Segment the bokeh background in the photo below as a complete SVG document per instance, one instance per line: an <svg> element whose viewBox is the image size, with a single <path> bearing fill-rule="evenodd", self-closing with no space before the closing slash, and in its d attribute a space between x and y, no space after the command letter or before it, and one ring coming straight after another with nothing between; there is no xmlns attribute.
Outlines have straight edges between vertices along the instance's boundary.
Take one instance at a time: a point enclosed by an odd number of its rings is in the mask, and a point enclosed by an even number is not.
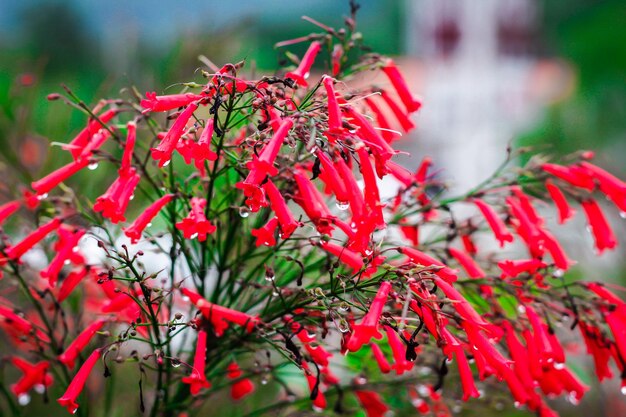
<svg viewBox="0 0 626 417"><path fill-rule="evenodd" d="M362 0L358 23L368 45L375 51L396 56L414 90L423 96L425 105L416 119L418 130L400 143L412 155L403 162L415 166L424 154L432 155L443 177L451 179L451 190L465 189L485 178L504 159L506 146L531 146L538 152L562 155L583 148L597 151L597 163L626 179L626 3L622 0L383 0ZM59 163L60 152L47 144L68 141L85 123L84 115L62 104L47 102L46 95L60 91L63 82L89 105L104 97L114 97L134 85L140 91L177 92L180 82L198 78L199 54L218 64L246 59L248 68L272 72L283 57L273 46L276 42L308 34L317 28L299 18L304 14L333 26L340 26L348 8L348 0L234 0L230 1L92 0L0 0L0 176L0 200L19 191L19 187ZM582 260L571 275L626 284L624 246L600 258L593 253L591 238L581 233L585 224L580 213L575 224L561 231L572 257ZM618 381L603 387L595 387L589 363L574 364L579 376L595 388L578 409L564 408L563 416L626 416L626 402L619 394ZM624 243L626 228L618 213L611 212L610 220ZM108 174L101 168L81 181L97 182ZM527 415L509 409L492 414ZM474 415L471 406L462 413ZM298 54L305 46L292 48Z"/></svg>

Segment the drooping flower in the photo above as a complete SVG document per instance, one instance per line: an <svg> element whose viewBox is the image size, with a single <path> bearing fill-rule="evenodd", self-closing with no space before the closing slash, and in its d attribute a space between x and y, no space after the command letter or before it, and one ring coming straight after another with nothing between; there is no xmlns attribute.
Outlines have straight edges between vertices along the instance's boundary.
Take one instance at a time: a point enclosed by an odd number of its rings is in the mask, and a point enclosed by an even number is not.
<svg viewBox="0 0 626 417"><path fill-rule="evenodd" d="M62 182L74 175L81 170L88 166L90 162L88 158L82 158L66 165L52 172L45 177L31 183L32 189L40 196L48 193Z"/></svg>
<svg viewBox="0 0 626 417"><path fill-rule="evenodd" d="M165 136L161 141L156 148L151 149L153 159L157 160L160 168L167 164L171 159L173 151L175 150L180 139L187 124L198 107L199 101L194 101L189 104L180 114L176 119Z"/></svg>
<svg viewBox="0 0 626 417"><path fill-rule="evenodd" d="M221 336L228 327L230 323L245 327L248 332L251 332L254 328L260 322L259 318L254 316L209 302L198 294L186 288L182 288L181 291L184 296L188 297L191 301L202 314L212 325L217 336Z"/></svg>
<svg viewBox="0 0 626 417"><path fill-rule="evenodd" d="M407 360L406 347L396 332L392 327L385 325L384 328L391 351L394 358L394 362L391 369L395 370L397 375L402 375L405 371L409 371L414 367L414 362Z"/></svg>
<svg viewBox="0 0 626 417"><path fill-rule="evenodd" d="M60 227L56 230L59 237L58 241L54 246L56 254L48 266L40 272L40 276L47 279L50 287L55 287L59 274L65 264L69 263L80 264L84 262L84 258L78 251L78 246L79 241L85 234L86 230L70 227Z"/></svg>
<svg viewBox="0 0 626 417"><path fill-rule="evenodd" d="M613 231L597 202L593 199L584 199L581 203L587 219L589 226L594 237L596 249L601 254L605 249L614 249L617 245L617 240Z"/></svg>
<svg viewBox="0 0 626 417"><path fill-rule="evenodd" d="M367 105L375 116L376 123L380 129L382 137L389 143L393 141L399 133L392 130L392 128L384 113L382 111L378 105L373 99L369 97L365 97L364 100Z"/></svg>
<svg viewBox="0 0 626 417"><path fill-rule="evenodd" d="M207 381L205 373L206 353L207 335L206 331L200 330L198 333L193 365L191 375L182 378L182 382L186 384L190 384L190 391L193 396L198 395L203 388L208 388L212 385Z"/></svg>
<svg viewBox="0 0 626 417"><path fill-rule="evenodd" d="M409 113L412 113L420 109L422 103L413 96L405 80L392 59L387 59L382 68L382 70L386 75L396 91L397 94Z"/></svg>
<svg viewBox="0 0 626 417"><path fill-rule="evenodd" d="M448 282L455 282L457 279L457 271L446 266L441 262L422 252L416 249L408 247L401 247L396 249L402 254L409 258L411 262L428 267L431 266L442 267L437 269L433 272L440 276Z"/></svg>
<svg viewBox="0 0 626 417"><path fill-rule="evenodd" d="M389 411L389 407L384 403L381 397L377 392L373 391L357 389L354 392L354 393L362 407L367 417L384 417L387 413Z"/></svg>
<svg viewBox="0 0 626 417"><path fill-rule="evenodd" d="M159 96L157 96L155 92L146 92L146 99L141 100L141 106L145 109L144 112L162 112L172 110L190 105L192 103L201 100L204 96L191 93L178 94Z"/></svg>
<svg viewBox="0 0 626 417"><path fill-rule="evenodd" d="M132 167L133 154L136 140L136 124L133 120L127 123L127 133L125 145L121 162L120 173L121 176L124 173L128 173L131 171Z"/></svg>
<svg viewBox="0 0 626 417"><path fill-rule="evenodd" d="M262 207L266 207L268 204L263 190L260 185L266 178L267 176L264 172L257 170L251 170L244 181L236 183L236 188L242 189L246 198L245 205L253 212L257 212Z"/></svg>
<svg viewBox="0 0 626 417"><path fill-rule="evenodd" d="M553 260L556 267L564 271L568 269L574 262L570 260L562 247L556 238L551 233L544 229L540 229L541 237L545 248L551 255Z"/></svg>
<svg viewBox="0 0 626 417"><path fill-rule="evenodd" d="M101 349L95 349L90 355L81 367L70 383L66 391L57 401L62 406L66 408L71 414L75 413L79 406L76 401L82 390L93 368L101 357L102 353Z"/></svg>
<svg viewBox="0 0 626 417"><path fill-rule="evenodd" d="M381 284L372 302L368 311L359 324L352 324L352 333L348 341L347 348L350 352L356 352L365 344L369 343L372 338L381 339L382 335L379 330L379 321L388 296L392 286L390 282L384 280Z"/></svg>
<svg viewBox="0 0 626 417"><path fill-rule="evenodd" d="M321 389L320 384L320 377L319 372L317 376L312 373L307 363L303 361L302 366L309 387L310 393L310 398L312 402L314 410L320 412L324 410L327 405L327 401Z"/></svg>
<svg viewBox="0 0 626 417"><path fill-rule="evenodd" d="M25 395L27 396L30 390L34 388L51 386L53 382L53 378L48 372L50 365L49 361L41 361L35 364L33 364L17 356L13 356L11 359L11 363L22 372L22 376L16 383L11 386L11 390L18 399Z"/></svg>
<svg viewBox="0 0 626 417"><path fill-rule="evenodd" d="M292 118L286 118L281 121L280 126L268 143L260 152L259 156L254 155L252 160L247 163L247 167L252 171L258 172L263 174L261 178L262 180L266 175L275 176L278 172L277 168L273 165L281 147L290 130L294 123Z"/></svg>
<svg viewBox="0 0 626 417"><path fill-rule="evenodd" d="M374 343L369 343L374 357L380 369L381 373L386 374L390 372L392 368L384 354L382 350L378 344Z"/></svg>
<svg viewBox="0 0 626 417"><path fill-rule="evenodd" d="M120 170L118 178L110 185L106 192L97 198L93 207L95 212L102 212L102 216L108 219L115 224L121 221L125 221L125 213L128 205L141 178L136 169L131 167L127 170Z"/></svg>
<svg viewBox="0 0 626 417"><path fill-rule="evenodd" d="M341 60L344 54L343 46L339 43L334 45L333 50L331 55L332 69L332 75L337 76L341 69Z"/></svg>
<svg viewBox="0 0 626 417"><path fill-rule="evenodd" d="M500 247L504 246L506 242L513 242L514 239L512 234L507 230L505 224L492 207L480 199L476 198L472 200L479 209L483 215L488 224L492 230L496 238L500 242Z"/></svg>
<svg viewBox="0 0 626 417"><path fill-rule="evenodd" d="M486 277L486 274L477 262L473 258L463 251L449 246L448 251L452 256L462 267L470 278L477 279L481 279ZM489 296L493 294L493 291L491 287L487 285L481 285L480 289L483 294L489 295Z"/></svg>
<svg viewBox="0 0 626 417"><path fill-rule="evenodd" d="M172 194L166 194L157 200L143 211L144 212L138 216L132 224L128 227L124 228L124 232L127 237L130 238L133 244L137 243L141 238L143 231L159 212L165 206L176 197Z"/></svg>
<svg viewBox="0 0 626 417"><path fill-rule="evenodd" d="M30 234L26 236L23 240L5 250L6 255L10 259L18 261L21 257L35 245L42 240L49 234L60 227L62 221L59 217L55 217L47 223L41 226Z"/></svg>
<svg viewBox="0 0 626 417"><path fill-rule="evenodd" d="M90 120L85 128L71 141L67 144L62 146L62 149L69 150L75 160L80 156L84 149L92 139L92 137L102 129L104 124L108 123L111 120L119 113L119 109L110 109L98 115L98 120Z"/></svg>
<svg viewBox="0 0 626 417"><path fill-rule="evenodd" d="M480 394L476 387L474 382L474 378L466 356L462 348L457 348L453 350L453 351L456 358L458 371L460 376L461 384L463 392L463 401L468 401L471 397L475 398L479 398Z"/></svg>
<svg viewBox="0 0 626 417"><path fill-rule="evenodd" d="M190 200L191 209L187 217L176 223L176 228L182 231L185 238L190 239L197 237L198 241L202 242L206 240L208 234L211 234L215 232L216 228L205 216L205 208L207 203L206 199L198 197L192 197Z"/></svg>
<svg viewBox="0 0 626 417"><path fill-rule="evenodd" d="M231 397L235 400L239 400L250 394L255 391L255 386L249 378L241 378L243 373L236 362L231 362L227 368L227 374L228 378L235 381L231 387Z"/></svg>
<svg viewBox="0 0 626 417"><path fill-rule="evenodd" d="M347 194L346 200L339 200L339 195L337 195L339 205L349 203L349 208L352 215L352 222L358 225L362 222L365 216L365 201L353 172L343 159L340 156L335 159L334 166L339 176L338 180L342 182Z"/></svg>
<svg viewBox="0 0 626 417"><path fill-rule="evenodd" d="M407 133L415 128L415 124L410 120L409 115L402 110L398 105L389 95L386 91L381 91L381 96L389 108L395 116L396 119L400 124L403 130Z"/></svg>
<svg viewBox="0 0 626 417"><path fill-rule="evenodd" d="M314 40L310 45L308 49L302 59L298 67L294 71L286 72L285 77L293 80L299 85L307 88L308 84L306 80L310 74L310 70L314 62L317 55L321 49L322 46L320 42Z"/></svg>
<svg viewBox="0 0 626 417"><path fill-rule="evenodd" d="M353 124L355 124L359 128L356 134L368 147L372 152L376 159L376 168L378 176L381 177L388 172L386 165L390 158L397 153L378 133L378 132L365 117L350 106L344 106L343 109Z"/></svg>
<svg viewBox="0 0 626 417"><path fill-rule="evenodd" d="M369 155L365 147L360 147L357 151L360 162L360 170L363 177L364 185L364 194L365 202L370 214L373 216L377 227L382 228L386 226L383 216L382 209L384 205L381 202L375 173L371 163Z"/></svg>
<svg viewBox="0 0 626 417"><path fill-rule="evenodd" d="M103 327L106 322L105 320L96 320L77 336L77 337L58 358L60 362L67 366L70 369L74 368L75 362L80 354L99 330Z"/></svg>
<svg viewBox="0 0 626 417"><path fill-rule="evenodd" d="M286 202L279 190L271 180L269 180L262 186L270 202L271 207L275 214L280 226L280 236L283 240L289 238L292 234L301 224L297 221L288 207Z"/></svg>
<svg viewBox="0 0 626 417"><path fill-rule="evenodd" d="M576 187L582 188L592 192L595 187L595 184L592 177L590 176L588 171L577 166L565 166L549 163L547 163L540 166L543 170L560 179Z"/></svg>
<svg viewBox="0 0 626 417"><path fill-rule="evenodd" d="M553 181L549 179L546 181L545 185L551 198L557 207L559 219L559 224L563 224L573 216L575 212L571 207L568 202L565 196L559 187L555 185Z"/></svg>
<svg viewBox="0 0 626 417"><path fill-rule="evenodd" d="M581 168L594 178L599 185L600 190L623 212L626 212L626 183L608 172L588 162L584 161L580 163Z"/></svg>
<svg viewBox="0 0 626 417"><path fill-rule="evenodd" d="M276 241L275 234L277 229L279 225L279 221L277 217L273 217L263 226L259 228L251 230L251 235L256 238L256 247L265 246L276 246Z"/></svg>
<svg viewBox="0 0 626 417"><path fill-rule="evenodd" d="M328 128L324 133L331 143L335 142L337 138L342 136L348 133L346 129L343 129L342 116L334 88L334 79L325 75L323 78L323 82L327 95Z"/></svg>
<svg viewBox="0 0 626 417"><path fill-rule="evenodd" d="M532 274L536 273L539 269L548 267L546 263L540 260L536 259L529 259L525 260L504 260L497 263L498 267L503 271L501 277L505 278L509 277L514 278L523 273L527 273Z"/></svg>
<svg viewBox="0 0 626 417"><path fill-rule="evenodd" d="M64 301L89 272L89 269L86 267L82 267L78 269L71 271L65 278L62 282L59 290L57 296L57 301L60 303Z"/></svg>
<svg viewBox="0 0 626 417"><path fill-rule="evenodd" d="M302 172L297 171L293 174L298 190L298 194L294 197L294 201L301 206L311 221L315 224L318 231L323 234L328 234L333 230L332 221L334 217L330 212L322 196L315 186Z"/></svg>
<svg viewBox="0 0 626 417"><path fill-rule="evenodd" d="M198 141L193 148L193 156L195 160L195 167L200 170L204 169L204 161L213 161L217 160L217 154L210 149L211 140L214 130L214 119L210 118L205 122L205 125L201 135Z"/></svg>
<svg viewBox="0 0 626 417"><path fill-rule="evenodd" d="M19 201L13 201L9 202L4 204L5 205L0 206L0 225L2 225L7 219L9 217L13 214L20 208L21 204Z"/></svg>

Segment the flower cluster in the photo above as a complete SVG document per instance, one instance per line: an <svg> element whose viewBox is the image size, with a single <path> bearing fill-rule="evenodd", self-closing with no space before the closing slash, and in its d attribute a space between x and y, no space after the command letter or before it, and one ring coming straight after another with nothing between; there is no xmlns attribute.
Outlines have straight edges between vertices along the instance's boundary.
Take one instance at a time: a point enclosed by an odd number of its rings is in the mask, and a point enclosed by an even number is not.
<svg viewBox="0 0 626 417"><path fill-rule="evenodd" d="M357 404L369 417L386 415L389 386L420 414L450 415L450 404L456 400L480 402L502 391L516 404L544 417L556 415L545 399L562 395L578 403L587 390L559 338L566 318L579 331L600 381L613 375L612 362L622 377L626 374L626 303L602 283L565 281L563 276L574 264L557 238L548 215L565 224L580 206L586 217L598 253L615 248L618 243L596 194L603 194L622 212L626 211L626 184L590 162L594 155L587 151L559 166L540 155L525 166L498 173L477 188L458 196L448 195L428 156L414 173L396 163L395 142L415 127L412 117L422 106L392 59L364 52L353 15L340 31L310 19L323 32L280 44L309 43L304 56L277 76L246 78L243 63L203 69L204 83L190 83L182 93L105 101L92 109L81 107L70 93L64 100L88 112L87 126L62 149L72 161L33 183L27 197L0 205L0 225L21 222L30 209L40 225L22 237L4 235L0 257L7 297L0 298L0 325L10 343L20 350L9 362L22 373L11 390L21 404L33 390L51 391L67 411L82 413L81 391L99 389L87 379L101 380L117 372L137 376L137 407L153 416L181 414L193 407L212 407L211 398L226 394L234 401L263 401L262 409L308 407L344 411ZM89 202L72 177L95 165L115 167L117 175L97 199ZM380 72L382 84L356 88L350 83L357 72ZM47 258L47 267L25 256L31 250ZM555 211L537 211L539 201L554 202ZM397 184L392 193L382 188L382 178ZM427 228L431 238L423 241L420 231ZM20 287L26 299L15 296L14 287ZM510 152L507 162L515 164L517 154ZM452 210L463 205L465 218ZM460 388L442 391L444 383ZM272 392L261 387L270 383L276 387ZM118 394L129 396L129 384ZM480 385L492 390L481 396ZM512 244L517 250L498 250ZM327 71L317 70L328 61Z"/></svg>

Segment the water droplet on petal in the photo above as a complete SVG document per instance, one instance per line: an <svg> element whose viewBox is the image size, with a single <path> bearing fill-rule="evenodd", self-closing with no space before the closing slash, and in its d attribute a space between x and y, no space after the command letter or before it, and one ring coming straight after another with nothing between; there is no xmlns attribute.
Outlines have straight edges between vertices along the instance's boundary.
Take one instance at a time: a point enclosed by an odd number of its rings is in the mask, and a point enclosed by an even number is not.
<svg viewBox="0 0 626 417"><path fill-rule="evenodd" d="M525 306L521 305L520 304L517 308L518 312L522 314L526 313L526 310Z"/></svg>
<svg viewBox="0 0 626 417"><path fill-rule="evenodd" d="M171 162L171 160L166 161L163 165L163 167L167 167Z"/></svg>
<svg viewBox="0 0 626 417"><path fill-rule="evenodd" d="M68 259L67 259L65 260L64 260L63 264L67 266L68 265L72 262Z"/></svg>
<svg viewBox="0 0 626 417"><path fill-rule="evenodd" d="M558 277L562 277L564 275L565 271L562 269L555 269L553 272L553 276Z"/></svg>
<svg viewBox="0 0 626 417"><path fill-rule="evenodd" d="M150 221L146 226L146 228L150 228L152 225L152 224Z"/></svg>
<svg viewBox="0 0 626 417"><path fill-rule="evenodd" d="M181 366L182 364L180 360L176 359L172 359L171 362L172 367L177 368Z"/></svg>
<svg viewBox="0 0 626 417"><path fill-rule="evenodd" d="M245 207L241 207L239 210L239 214L242 218L246 218L249 217L250 213L249 209Z"/></svg>
<svg viewBox="0 0 626 417"><path fill-rule="evenodd" d="M350 206L349 202L342 202L338 201L336 202L336 206L339 210L343 211L347 210Z"/></svg>
<svg viewBox="0 0 626 417"><path fill-rule="evenodd" d="M35 392L39 393L37 394L42 394L44 393L46 389L44 385L42 384L35 384L34 387Z"/></svg>
<svg viewBox="0 0 626 417"><path fill-rule="evenodd" d="M95 163L93 163L89 164L87 168L92 171L97 169L99 165L96 161Z"/></svg>
<svg viewBox="0 0 626 417"><path fill-rule="evenodd" d="M134 196L136 195L132 194L129 199L130 200L132 200L136 197Z"/></svg>
<svg viewBox="0 0 626 417"><path fill-rule="evenodd" d="M36 198L40 201L46 199L48 197L48 193L44 193L42 194L37 196Z"/></svg>
<svg viewBox="0 0 626 417"><path fill-rule="evenodd" d="M30 403L31 399L30 395L26 393L25 393L18 395L18 401L19 405L24 406L28 405Z"/></svg>
<svg viewBox="0 0 626 417"><path fill-rule="evenodd" d="M620 390L622 395L626 395L626 386L622 386Z"/></svg>
<svg viewBox="0 0 626 417"><path fill-rule="evenodd" d="M197 232L193 234L190 236L190 239L194 239L198 237L199 234Z"/></svg>
<svg viewBox="0 0 626 417"><path fill-rule="evenodd" d="M563 363L554 363L554 369L559 370L561 370L565 368L565 364Z"/></svg>
<svg viewBox="0 0 626 417"><path fill-rule="evenodd" d="M619 215L622 219L626 219L626 212L624 211L620 211Z"/></svg>

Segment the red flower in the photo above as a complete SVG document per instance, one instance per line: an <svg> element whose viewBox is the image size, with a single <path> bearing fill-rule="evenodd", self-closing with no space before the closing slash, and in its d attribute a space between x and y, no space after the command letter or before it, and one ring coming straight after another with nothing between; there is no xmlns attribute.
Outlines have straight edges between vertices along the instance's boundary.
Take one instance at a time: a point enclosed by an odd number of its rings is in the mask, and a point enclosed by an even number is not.
<svg viewBox="0 0 626 417"><path fill-rule="evenodd" d="M462 348L457 348L453 350L453 351L457 361L457 365L463 391L463 401L467 401L471 397L475 398L479 398L480 394L477 389L474 382L474 378L466 356Z"/></svg>
<svg viewBox="0 0 626 417"><path fill-rule="evenodd" d="M374 357L380 369L381 373L386 374L390 372L392 368L381 349L376 343L369 343Z"/></svg>
<svg viewBox="0 0 626 417"><path fill-rule="evenodd" d="M564 181L576 187L582 188L591 191L596 187L592 177L590 176L588 171L577 166L569 166L567 167L555 164L547 163L540 166L543 170Z"/></svg>
<svg viewBox="0 0 626 417"><path fill-rule="evenodd" d="M135 145L136 139L136 123L133 121L127 123L127 134L124 151L121 162L120 175L123 173L130 173L132 166L133 153Z"/></svg>
<svg viewBox="0 0 626 417"><path fill-rule="evenodd" d="M299 85L305 87L309 86L306 80L308 77L312 66L317 55L321 49L322 46L320 42L314 40L310 45L308 49L302 59L298 67L294 71L286 72L285 77L293 80Z"/></svg>
<svg viewBox="0 0 626 417"><path fill-rule="evenodd" d="M412 113L420 109L422 103L413 97L403 77L392 59L387 59L382 69L392 84L398 95L409 113Z"/></svg>
<svg viewBox="0 0 626 417"><path fill-rule="evenodd" d="M97 320L90 325L82 332L76 338L58 358L59 361L71 369L74 367L76 360L85 347L89 344L91 340L99 330L103 327L106 322L105 320Z"/></svg>
<svg viewBox="0 0 626 417"><path fill-rule="evenodd" d="M14 366L18 368L23 374L21 378L15 384L10 387L15 396L19 398L25 395L27 396L29 391L34 388L43 387L48 387L52 385L53 379L51 375L48 372L50 364L48 361L41 361L36 364L33 364L21 358L15 356L10 359Z"/></svg>
<svg viewBox="0 0 626 417"><path fill-rule="evenodd" d="M77 285L81 282L84 277L88 274L89 270L86 266L69 273L62 282L61 286L57 295L57 301L60 303L64 301L71 293Z"/></svg>
<svg viewBox="0 0 626 417"><path fill-rule="evenodd" d="M205 125L201 135L198 141L193 148L194 150L193 154L196 167L200 170L204 169L204 161L213 161L217 160L217 154L210 149L211 140L214 130L214 119L210 118L205 123Z"/></svg>
<svg viewBox="0 0 626 417"><path fill-rule="evenodd" d="M604 170L590 163L584 161L579 165L598 182L600 190L622 211L626 213L626 183Z"/></svg>
<svg viewBox="0 0 626 417"><path fill-rule="evenodd" d="M250 234L256 238L256 246L275 246L276 244L275 232L279 225L278 217L273 217L263 226L257 229L252 229Z"/></svg>
<svg viewBox="0 0 626 417"><path fill-rule="evenodd" d="M259 156L254 155L252 160L247 163L247 167L252 171L257 171L263 174L261 180L266 176L264 175L275 176L278 172L277 168L273 165L281 147L290 130L294 123L292 119L287 118L282 120L280 126L268 143L260 152Z"/></svg>
<svg viewBox="0 0 626 417"><path fill-rule="evenodd" d="M341 182L346 193L341 195L336 193L337 201L339 205L344 205L345 203L349 203L349 208L352 214L352 221L356 224L360 224L365 216L365 201L352 171L345 162L342 157L338 156L335 160L334 165L339 178L330 178L329 181L334 181ZM341 199L346 198L345 201Z"/></svg>
<svg viewBox="0 0 626 417"><path fill-rule="evenodd" d="M559 217L559 224L563 224L573 216L575 212L570 206L564 194L551 180L547 180L545 184L551 198L555 204L557 208Z"/></svg>
<svg viewBox="0 0 626 417"><path fill-rule="evenodd" d="M380 396L377 392L373 391L369 391L357 389L354 392L354 393L361 405L364 410L367 417L382 417L386 416L387 412L389 411L389 407L383 402Z"/></svg>
<svg viewBox="0 0 626 417"><path fill-rule="evenodd" d="M347 345L347 349L352 352L356 352L365 344L369 343L372 338L381 339L382 335L378 329L378 325L383 309L392 286L390 282L385 281L381 283L376 295L372 301L370 308L359 324L352 324L352 333Z"/></svg>
<svg viewBox="0 0 626 417"><path fill-rule="evenodd" d="M175 150L184 130L196 109L198 108L198 101L193 101L179 115L165 136L156 148L151 148L153 159L159 161L158 166L162 167L169 163L171 159L173 151Z"/></svg>
<svg viewBox="0 0 626 417"><path fill-rule="evenodd" d="M280 236L283 240L289 238L292 234L301 224L296 221L285 200L278 189L270 179L262 186L267 195L271 204L271 207L275 214L280 226Z"/></svg>
<svg viewBox="0 0 626 417"><path fill-rule="evenodd" d="M65 393L56 401L62 406L66 408L72 414L74 414L78 408L78 404L76 402L77 397L79 396L93 368L100 358L102 353L101 349L95 349L81 367L70 383Z"/></svg>
<svg viewBox="0 0 626 417"><path fill-rule="evenodd" d="M127 170L120 169L119 176L111 185L104 194L98 197L93 207L95 212L102 212L103 217L108 218L113 224L126 220L124 215L127 207L134 193L136 187L140 181L140 176L137 174L135 169L131 167Z"/></svg>
<svg viewBox="0 0 626 417"><path fill-rule="evenodd" d="M514 278L523 273L527 273L532 274L536 273L538 269L545 268L547 267L547 264L537 259L530 259L526 260L506 260L498 262L498 266L502 271L501 277L505 278L509 277Z"/></svg>
<svg viewBox="0 0 626 417"><path fill-rule="evenodd" d="M241 378L242 372L236 362L231 362L227 368L227 375L229 379L236 380L231 387L231 396L234 400L238 400L250 394L255 391L255 386L249 378Z"/></svg>
<svg viewBox="0 0 626 417"><path fill-rule="evenodd" d="M344 51L342 45L338 43L333 47L332 56L331 54L332 68L332 75L334 76L338 75L341 69L341 60L344 54Z"/></svg>
<svg viewBox="0 0 626 417"><path fill-rule="evenodd" d="M145 109L144 113L149 111L156 112L162 112L171 110L190 105L192 103L201 100L205 96L190 93L169 95L161 96L157 96L155 92L146 92L146 99L142 100L140 104Z"/></svg>
<svg viewBox="0 0 626 417"><path fill-rule="evenodd" d="M493 232L496 238L500 243L500 247L504 246L506 242L513 242L514 239L512 234L507 230L505 224L492 207L487 204L483 201L479 199L475 198L473 201L482 213Z"/></svg>
<svg viewBox="0 0 626 417"><path fill-rule="evenodd" d="M465 324L470 324L492 332L496 334L501 333L498 327L486 322L483 317L479 315L465 297L448 282L436 275L434 277L434 282L445 295L449 299L453 301L453 306L459 315L465 320Z"/></svg>
<svg viewBox="0 0 626 417"><path fill-rule="evenodd" d="M62 182L66 180L90 164L88 158L83 158L66 165L52 172L40 180L32 182L31 185L33 189L39 196L47 194L49 192Z"/></svg>
<svg viewBox="0 0 626 417"><path fill-rule="evenodd" d="M546 229L541 229L540 231L544 246L547 251L550 252L556 267L564 271L568 269L573 262L568 258L564 250L561 246L557 239L550 233Z"/></svg>
<svg viewBox="0 0 626 417"><path fill-rule="evenodd" d="M396 372L397 375L402 375L405 371L409 371L414 367L414 363L406 359L406 348L404 344L394 329L385 324L384 329L386 333L389 345L391 349L394 360L392 367Z"/></svg>
<svg viewBox="0 0 626 417"><path fill-rule="evenodd" d="M61 218L55 217L47 223L41 226L23 239L23 240L11 247L5 250L6 255L10 259L19 261L20 258L36 244L43 239L54 230L58 229L62 222Z"/></svg>
<svg viewBox="0 0 626 417"><path fill-rule="evenodd" d="M141 238L143 231L164 206L174 199L174 194L166 194L157 200L151 205L145 209L143 213L139 215L133 223L128 227L124 229L125 235L130 238L133 244L137 243Z"/></svg>
<svg viewBox="0 0 626 417"><path fill-rule="evenodd" d="M102 129L94 135L88 143L81 151L77 159L86 159L93 155L94 151L98 150L106 141L110 137L111 133L109 131L114 129L112 128L109 130Z"/></svg>
<svg viewBox="0 0 626 417"><path fill-rule="evenodd" d="M373 99L369 97L365 97L364 100L367 105L375 116L376 122L380 129L382 137L389 143L394 140L399 132L392 131L392 128L384 114Z"/></svg>
<svg viewBox="0 0 626 417"><path fill-rule="evenodd" d="M595 240L595 245L598 253L602 253L606 249L614 249L617 245L617 240L600 207L594 199L585 199L581 204L586 215L587 219Z"/></svg>
<svg viewBox="0 0 626 417"><path fill-rule="evenodd" d="M196 236L201 243L206 240L208 234L211 234L215 232L216 228L205 216L205 209L207 202L204 198L192 197L190 201L191 210L187 217L176 223L176 227L183 232L183 236L188 239L194 239Z"/></svg>
<svg viewBox="0 0 626 417"><path fill-rule="evenodd" d="M0 206L0 225L2 225L6 220L9 217L17 211L20 207L21 203L18 201L12 201Z"/></svg>
<svg viewBox="0 0 626 417"><path fill-rule="evenodd" d="M386 103L389 108L394 114L397 120L400 124L403 130L407 133L415 128L414 123L410 119L407 113L404 112L398 105L389 95L386 91L381 91L381 95L383 99Z"/></svg>
<svg viewBox="0 0 626 417"><path fill-rule="evenodd" d="M484 278L486 275L485 273L475 260L470 257L469 255L464 252L453 247L449 247L448 250L451 255L456 259L466 272L469 277L476 279Z"/></svg>
<svg viewBox="0 0 626 417"><path fill-rule="evenodd" d="M243 190L245 198L247 196L245 203L252 212L257 212L262 207L266 207L268 204L265 198L265 194L260 185L267 176L264 172L257 170L251 170L243 182L238 182L235 187Z"/></svg>
<svg viewBox="0 0 626 417"><path fill-rule="evenodd" d="M198 308L205 318L210 321L217 336L221 336L228 327L230 322L245 327L248 332L251 332L260 321L258 317L251 316L245 313L215 304L209 302L196 293L186 288L182 288L181 292L190 299L193 304Z"/></svg>
<svg viewBox="0 0 626 417"><path fill-rule="evenodd" d="M331 143L335 142L337 136L342 136L348 133L346 129L343 128L342 117L334 88L334 79L325 75L323 78L323 82L327 95L328 128L324 133Z"/></svg>
<svg viewBox="0 0 626 417"><path fill-rule="evenodd" d="M364 147L360 147L357 151L360 162L360 170L363 177L364 185L364 194L365 202L371 216L372 216L377 227L382 228L387 227L383 217L382 209L385 205L380 202L380 197L376 177L367 149Z"/></svg>
<svg viewBox="0 0 626 417"><path fill-rule="evenodd" d="M446 266L441 262L422 252L416 249L405 247L399 247L397 250L408 258L409 258L411 262L428 267L433 265L441 268L434 271L434 273L440 276L448 282L455 282L457 279L457 271Z"/></svg>
<svg viewBox="0 0 626 417"><path fill-rule="evenodd" d="M202 388L208 388L212 385L207 380L205 374L206 352L207 334L204 330L200 330L198 334L193 366L191 376L183 377L181 381L186 384L190 384L190 391L193 396L197 395Z"/></svg>
<svg viewBox="0 0 626 417"><path fill-rule="evenodd" d="M388 172L386 165L389 159L397 153L378 133L377 131L364 116L349 106L344 106L343 108L351 120L351 122L359 128L356 134L370 149L376 158L377 170L378 176L381 177Z"/></svg>
<svg viewBox="0 0 626 417"><path fill-rule="evenodd" d="M47 279L51 288L55 286L60 272L65 264L71 262L75 264L80 264L84 262L84 258L78 251L78 246L79 240L85 235L85 230L66 227L60 227L57 231L59 239L54 247L56 254L46 269L44 269L40 272L40 276Z"/></svg>
<svg viewBox="0 0 626 417"><path fill-rule="evenodd" d="M326 205L324 199L313 183L301 172L296 171L293 175L299 190L298 196L294 197L294 201L301 206L309 218L316 226L318 231L323 234L328 234L333 230L332 221L334 217Z"/></svg>
<svg viewBox="0 0 626 417"><path fill-rule="evenodd" d="M327 402L323 392L321 390L319 380L319 374L317 377L310 371L307 363L303 361L303 368L308 385L311 393L310 398L312 401L314 410L320 412L326 408Z"/></svg>

